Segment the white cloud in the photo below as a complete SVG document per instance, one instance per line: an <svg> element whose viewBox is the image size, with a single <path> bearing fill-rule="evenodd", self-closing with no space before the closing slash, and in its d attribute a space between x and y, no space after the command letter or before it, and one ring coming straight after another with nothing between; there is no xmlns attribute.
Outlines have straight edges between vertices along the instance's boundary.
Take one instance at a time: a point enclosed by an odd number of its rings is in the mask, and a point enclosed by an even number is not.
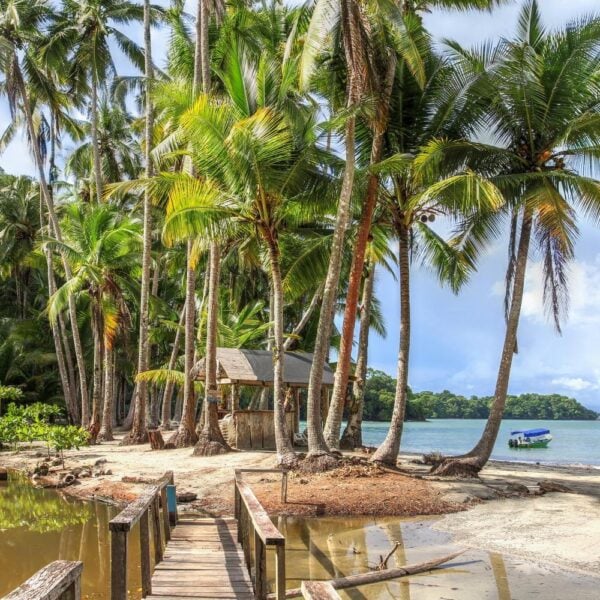
<svg viewBox="0 0 600 600"><path fill-rule="evenodd" d="M582 378L578 377L560 377L552 380L551 383L561 388L567 389L575 391L581 391L593 389L598 389L598 385L592 382Z"/></svg>

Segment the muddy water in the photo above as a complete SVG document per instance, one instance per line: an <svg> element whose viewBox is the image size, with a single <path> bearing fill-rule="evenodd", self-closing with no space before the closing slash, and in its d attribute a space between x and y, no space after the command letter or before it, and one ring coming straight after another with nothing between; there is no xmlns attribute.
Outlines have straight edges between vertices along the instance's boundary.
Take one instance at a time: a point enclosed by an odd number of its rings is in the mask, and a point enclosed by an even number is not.
<svg viewBox="0 0 600 600"><path fill-rule="evenodd" d="M279 518L274 521L286 538L286 563L287 587L299 587L302 579L331 579L365 572L379 564L398 541L398 548L388 561L388 567L402 566L449 554L461 548L453 544L450 535L433 529L434 520L402 520L398 518ZM339 592L342 598L354 600L476 600L489 599L508 600L538 598L576 598L580 600L599 600L600 579L591 575L569 572L550 565L537 564L526 560L469 548L464 554L452 561L447 569ZM273 560L268 571L274 573Z"/></svg>
<svg viewBox="0 0 600 600"><path fill-rule="evenodd" d="M104 599L110 597L110 544L108 528L109 521L118 512L116 508L97 502L84 502L64 499L57 491L35 489L23 477L13 476L9 482L0 482L0 597L14 589L41 568L54 560L79 560L84 562L82 593L83 598ZM139 532L135 529L130 536L130 562L129 585L131 598L140 598Z"/></svg>

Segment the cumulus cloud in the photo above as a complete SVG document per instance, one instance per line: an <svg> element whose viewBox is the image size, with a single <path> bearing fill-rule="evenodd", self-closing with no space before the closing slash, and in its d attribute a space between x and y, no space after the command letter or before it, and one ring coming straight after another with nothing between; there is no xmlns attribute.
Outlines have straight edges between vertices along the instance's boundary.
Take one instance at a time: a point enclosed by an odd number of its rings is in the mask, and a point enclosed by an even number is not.
<svg viewBox="0 0 600 600"><path fill-rule="evenodd" d="M581 391L593 389L598 389L598 385L588 380L578 377L560 377L552 380L551 382L552 384L564 389L567 389L579 392Z"/></svg>

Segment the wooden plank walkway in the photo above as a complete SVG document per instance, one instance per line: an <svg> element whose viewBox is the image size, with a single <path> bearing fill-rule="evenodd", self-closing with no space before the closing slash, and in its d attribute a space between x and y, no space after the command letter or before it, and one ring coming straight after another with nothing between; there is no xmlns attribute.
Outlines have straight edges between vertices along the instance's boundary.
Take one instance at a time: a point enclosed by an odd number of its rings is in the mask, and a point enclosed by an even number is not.
<svg viewBox="0 0 600 600"><path fill-rule="evenodd" d="M191 599L213 600L230 599L250 600L254 598L253 586L245 562L242 548L237 541L237 523L235 519L219 518L197 518L187 516L179 520L166 547L163 560L157 565L152 578L152 592L148 599L164 600Z"/></svg>

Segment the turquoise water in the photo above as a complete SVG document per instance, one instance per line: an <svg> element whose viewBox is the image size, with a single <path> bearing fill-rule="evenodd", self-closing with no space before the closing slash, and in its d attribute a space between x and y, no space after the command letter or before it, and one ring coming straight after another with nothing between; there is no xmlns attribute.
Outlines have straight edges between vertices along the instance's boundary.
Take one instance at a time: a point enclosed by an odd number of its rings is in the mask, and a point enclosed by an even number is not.
<svg viewBox="0 0 600 600"><path fill-rule="evenodd" d="M600 421L547 421L525 420L504 420L491 458L500 460L561 464L576 464L600 466ZM445 454L458 454L470 450L480 437L485 425L485 420L477 419L433 419L426 422L409 422L405 424L401 447L402 452L417 453L439 451ZM510 449L507 444L511 430L547 427L554 438L547 449ZM388 423L367 421L363 425L363 444L370 446L377 446L383 441L388 429Z"/></svg>

